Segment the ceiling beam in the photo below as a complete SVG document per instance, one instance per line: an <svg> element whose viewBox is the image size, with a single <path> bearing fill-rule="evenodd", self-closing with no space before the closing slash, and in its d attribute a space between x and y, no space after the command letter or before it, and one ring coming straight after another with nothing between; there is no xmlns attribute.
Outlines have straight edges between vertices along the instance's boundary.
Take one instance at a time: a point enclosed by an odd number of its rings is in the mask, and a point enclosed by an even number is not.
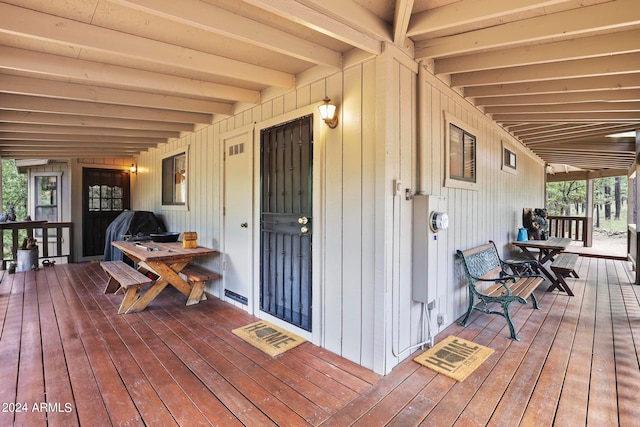
<svg viewBox="0 0 640 427"><path fill-rule="evenodd" d="M544 144L536 145L536 152L542 152L540 153L555 151L553 152L568 151L575 153L592 152L630 153L635 153L635 142L624 143L620 142L614 143L587 142L571 143L564 142L560 143L554 143L550 142Z"/></svg>
<svg viewBox="0 0 640 427"><path fill-rule="evenodd" d="M304 40L289 33L225 10L198 0L182 0L178 2L159 2L152 0L111 0L115 3L174 21L179 22L217 34L257 46L306 61L313 64L326 65L339 70L342 66L340 53L312 42Z"/></svg>
<svg viewBox="0 0 640 427"><path fill-rule="evenodd" d="M605 57L591 58L572 61L565 61L557 62L552 65L540 64L517 67L510 67L497 70L489 70L455 74L451 76L451 85L455 87L478 86L484 85L503 84L550 80L598 76L629 73L635 73L640 67L640 53L632 53Z"/></svg>
<svg viewBox="0 0 640 427"><path fill-rule="evenodd" d="M640 89L622 89L620 90L609 90L582 92L556 93L548 94L523 95L494 97L485 97L473 98L473 101L476 106L506 106L529 105L543 105L563 103L574 103L604 101L640 101Z"/></svg>
<svg viewBox="0 0 640 427"><path fill-rule="evenodd" d="M67 126L59 125L48 125L17 123L4 123L0 122L0 132L21 132L35 134L64 134L87 135L103 135L134 137L147 137L168 139L169 138L176 138L180 137L180 132L174 131L147 130L137 129L102 128L94 127Z"/></svg>
<svg viewBox="0 0 640 427"><path fill-rule="evenodd" d="M468 87L464 88L464 93L465 97L474 98L496 96L509 96L533 94L542 94L560 92L560 93L590 91L628 89L640 88L640 73L634 71L633 73L601 76L574 78L560 78L555 80L524 82L526 83L494 84L483 86Z"/></svg>
<svg viewBox="0 0 640 427"><path fill-rule="evenodd" d="M379 55L382 50L381 41L386 40L390 41L390 31L387 25L375 16L371 17L369 11L360 6L359 13L354 15L352 19L343 15L345 7L351 1L342 0L337 17L328 16L325 12L319 11L293 0L242 0L245 2L314 30L372 54ZM375 29L384 24L384 33L377 33L373 37L369 34L372 30L366 24L371 23L373 19ZM368 13L363 12L363 9Z"/></svg>
<svg viewBox="0 0 640 427"><path fill-rule="evenodd" d="M278 87L290 88L294 86L295 79L293 75L279 71L191 49L88 24L2 3L0 3L0 32L33 39L45 40L63 45L92 50L98 52L147 62L152 67L156 64L166 65L190 72L196 72Z"/></svg>
<svg viewBox="0 0 640 427"><path fill-rule="evenodd" d="M196 127L192 124L188 123L170 122L162 122L146 120L138 120L98 117L87 116L83 115L59 114L46 113L23 111L0 110L0 122L32 123L36 124L59 125L90 127L133 129L160 130L183 132L193 132Z"/></svg>
<svg viewBox="0 0 640 427"><path fill-rule="evenodd" d="M498 19L502 17L529 10L534 10L560 3L565 3L569 0L540 1L536 0L511 0L507 2L500 0L461 0L438 7L435 7L413 15L407 33L409 37L420 37L421 35L451 29L463 25L468 25L490 19Z"/></svg>
<svg viewBox="0 0 640 427"><path fill-rule="evenodd" d="M356 29L372 36L377 40L391 42L393 34L391 26L384 20L379 17L374 13L353 0L297 0L301 3L306 4L329 17L347 23L356 27Z"/></svg>
<svg viewBox="0 0 640 427"><path fill-rule="evenodd" d="M564 123L556 126L543 129L524 129L511 133L518 138L524 139L528 143L532 143L541 140L552 140L564 138L579 138L587 135L605 137L609 134L628 129L628 124L577 124L573 126L570 124Z"/></svg>
<svg viewBox="0 0 640 427"><path fill-rule="evenodd" d="M33 133L11 132L0 132L0 141L20 141L28 145L28 141L38 141L43 142L47 141L68 142L92 142L137 145L153 147L168 141L162 138L146 137L129 137L106 135L86 135L64 134L47 134Z"/></svg>
<svg viewBox="0 0 640 427"><path fill-rule="evenodd" d="M575 36L603 31L610 31L617 28L623 29L637 24L640 20L640 10L637 6L636 0L618 0L569 10L517 21L473 31L416 42L416 55L421 58L433 58L464 54L480 50L486 50L506 47L564 37ZM483 7L477 7L473 9L477 13L481 13ZM510 8L510 2L502 2L505 8Z"/></svg>
<svg viewBox="0 0 640 427"><path fill-rule="evenodd" d="M563 103L539 105L522 105L490 106L484 108L485 112L489 114L510 114L533 113L571 112L640 112L640 102L595 102L573 103Z"/></svg>
<svg viewBox="0 0 640 427"><path fill-rule="evenodd" d="M574 60L628 53L640 51L640 44L636 41L640 39L640 30L626 31L547 43L524 46L496 51L477 53L447 58L437 59L434 66L434 74L449 74L510 67L549 63L570 60ZM416 60L422 59L417 56Z"/></svg>
<svg viewBox="0 0 640 427"><path fill-rule="evenodd" d="M399 46L403 46L407 35L408 27L410 23L414 0L395 0L393 34L393 42Z"/></svg>
<svg viewBox="0 0 640 427"><path fill-rule="evenodd" d="M108 151L97 149L85 149L87 150L77 149L70 150L34 151L6 150L0 150L0 157L11 159L31 159L35 158L58 159L67 159L87 157L96 158L133 157L146 150L124 150Z"/></svg>
<svg viewBox="0 0 640 427"><path fill-rule="evenodd" d="M640 112L586 112L582 113L532 113L510 114L495 114L491 116L497 123L520 122L563 122L561 121L572 122L605 121L620 122L640 121Z"/></svg>
<svg viewBox="0 0 640 427"><path fill-rule="evenodd" d="M5 94L0 99L0 109L11 110L56 113L106 117L142 120L210 124L213 117L209 114L136 107L67 100L20 95Z"/></svg>
<svg viewBox="0 0 640 427"><path fill-rule="evenodd" d="M585 171L579 171L564 173L547 174L547 182L553 182L576 181L601 178L606 177L625 176L629 175L627 169L613 169L611 170Z"/></svg>
<svg viewBox="0 0 640 427"><path fill-rule="evenodd" d="M90 101L113 104L196 112L225 115L229 116L233 114L233 104L191 98L157 94L110 88L93 85L80 84L4 74L0 74L0 92L27 95L31 95L82 101Z"/></svg>
<svg viewBox="0 0 640 427"><path fill-rule="evenodd" d="M259 103L260 95L258 91L176 76L135 69L114 65L77 59L4 46L0 46L0 69L13 70L31 73L41 76L49 76L68 79L74 82L78 82L124 88L137 91L152 91L172 95L200 97L204 97L219 101L226 100L235 102L240 101L255 103Z"/></svg>

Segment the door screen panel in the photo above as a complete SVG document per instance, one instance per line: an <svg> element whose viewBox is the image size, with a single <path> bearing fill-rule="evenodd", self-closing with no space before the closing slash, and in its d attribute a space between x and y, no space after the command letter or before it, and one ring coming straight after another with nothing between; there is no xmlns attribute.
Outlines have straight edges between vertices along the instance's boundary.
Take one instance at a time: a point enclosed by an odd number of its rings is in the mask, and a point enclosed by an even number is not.
<svg viewBox="0 0 640 427"><path fill-rule="evenodd" d="M291 122L261 131L261 255L260 302L261 310L311 332L311 298L312 294L311 271L313 222L312 217L312 115Z"/></svg>

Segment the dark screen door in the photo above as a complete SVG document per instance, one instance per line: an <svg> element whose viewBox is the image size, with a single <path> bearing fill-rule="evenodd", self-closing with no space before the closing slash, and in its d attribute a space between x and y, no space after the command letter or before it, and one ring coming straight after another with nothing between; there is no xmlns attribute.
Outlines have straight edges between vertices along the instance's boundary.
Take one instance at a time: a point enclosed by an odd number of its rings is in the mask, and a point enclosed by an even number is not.
<svg viewBox="0 0 640 427"><path fill-rule="evenodd" d="M303 329L311 332L312 286L311 280L312 238L313 225L312 216L312 149L313 133L312 116L308 116L261 131L261 241L260 302L261 310Z"/></svg>
<svg viewBox="0 0 640 427"><path fill-rule="evenodd" d="M105 246L105 233L108 226L122 211L130 208L129 172L120 170L83 168L83 256L103 255Z"/></svg>

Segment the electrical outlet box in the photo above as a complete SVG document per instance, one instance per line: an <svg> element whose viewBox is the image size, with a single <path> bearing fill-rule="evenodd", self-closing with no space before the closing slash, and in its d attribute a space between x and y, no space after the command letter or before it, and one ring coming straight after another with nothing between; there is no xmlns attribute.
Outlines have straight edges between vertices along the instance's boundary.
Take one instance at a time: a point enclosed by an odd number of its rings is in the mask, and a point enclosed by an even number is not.
<svg viewBox="0 0 640 427"><path fill-rule="evenodd" d="M441 326L445 324L446 320L446 315L443 313L439 313L437 317L437 322L438 326Z"/></svg>

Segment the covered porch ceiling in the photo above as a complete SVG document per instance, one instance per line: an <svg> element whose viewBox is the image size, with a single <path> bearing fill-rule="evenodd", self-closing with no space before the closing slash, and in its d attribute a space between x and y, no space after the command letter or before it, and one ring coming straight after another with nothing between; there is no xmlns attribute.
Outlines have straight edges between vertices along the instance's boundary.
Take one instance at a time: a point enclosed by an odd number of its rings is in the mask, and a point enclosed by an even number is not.
<svg viewBox="0 0 640 427"><path fill-rule="evenodd" d="M328 72L337 71L355 58L382 53L383 42L396 44L549 163L564 164L587 170L628 169L635 159L635 137L610 138L606 135L640 129L640 3L636 0L394 0L67 0L63 2L32 0L0 1L0 156L5 158L130 157L246 108Z"/></svg>

